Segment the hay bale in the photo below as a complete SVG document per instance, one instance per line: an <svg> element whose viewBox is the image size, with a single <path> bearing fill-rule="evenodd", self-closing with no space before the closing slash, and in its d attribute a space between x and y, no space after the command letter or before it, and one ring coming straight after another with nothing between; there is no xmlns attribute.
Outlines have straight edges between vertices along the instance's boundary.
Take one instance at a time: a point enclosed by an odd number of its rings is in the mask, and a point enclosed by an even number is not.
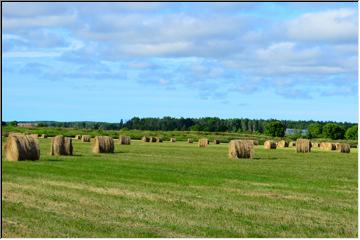
<svg viewBox="0 0 360 240"><path fill-rule="evenodd" d="M89 135L82 135L81 140L83 142L90 142L91 138L91 136Z"/></svg>
<svg viewBox="0 0 360 240"><path fill-rule="evenodd" d="M98 153L113 153L114 151L114 141L112 137L106 136L96 136L94 140L94 143L92 148L92 152L97 154Z"/></svg>
<svg viewBox="0 0 360 240"><path fill-rule="evenodd" d="M81 140L82 138L82 136L80 135L75 135L74 139L77 140Z"/></svg>
<svg viewBox="0 0 360 240"><path fill-rule="evenodd" d="M157 141L156 137L150 137L149 140L149 142L156 142Z"/></svg>
<svg viewBox="0 0 360 240"><path fill-rule="evenodd" d="M40 138L47 138L48 137L47 134L41 134Z"/></svg>
<svg viewBox="0 0 360 240"><path fill-rule="evenodd" d="M170 138L170 142L176 142L176 138Z"/></svg>
<svg viewBox="0 0 360 240"><path fill-rule="evenodd" d="M161 137L156 137L156 142L158 143L162 143L163 141Z"/></svg>
<svg viewBox="0 0 360 240"><path fill-rule="evenodd" d="M198 147L207 147L208 143L209 145L209 140L205 138L203 139L199 139L198 143Z"/></svg>
<svg viewBox="0 0 360 240"><path fill-rule="evenodd" d="M188 138L187 141L187 143L193 143L193 139L192 138Z"/></svg>
<svg viewBox="0 0 360 240"><path fill-rule="evenodd" d="M276 147L276 142L272 140L268 140L264 142L264 148L267 149L276 149L277 145Z"/></svg>
<svg viewBox="0 0 360 240"><path fill-rule="evenodd" d="M311 142L312 148L317 148L321 145L319 143L315 142Z"/></svg>
<svg viewBox="0 0 360 240"><path fill-rule="evenodd" d="M39 160L40 156L40 150L39 145L37 140L31 136L29 136L22 134L11 134L7 139L5 146L4 145L5 155L6 159L10 161L32 160Z"/></svg>
<svg viewBox="0 0 360 240"><path fill-rule="evenodd" d="M251 140L254 146L255 145L259 145L259 141L257 140Z"/></svg>
<svg viewBox="0 0 360 240"><path fill-rule="evenodd" d="M336 144L328 142L321 142L320 145L320 149L322 150L329 151L336 150Z"/></svg>
<svg viewBox="0 0 360 240"><path fill-rule="evenodd" d="M338 145L337 143L336 150L342 153L350 153L350 145L346 143L339 143Z"/></svg>
<svg viewBox="0 0 360 240"><path fill-rule="evenodd" d="M231 140L229 144L228 154L229 158L233 159L238 158L252 158L253 156L253 147L254 145L252 140Z"/></svg>
<svg viewBox="0 0 360 240"><path fill-rule="evenodd" d="M72 155L73 153L72 139L67 137L61 136L63 135L59 135L52 138L51 150L50 155L60 156L63 155Z"/></svg>
<svg viewBox="0 0 360 240"><path fill-rule="evenodd" d="M119 141L121 145L130 145L131 143L131 138L128 136L124 136L120 135L119 137Z"/></svg>
<svg viewBox="0 0 360 240"><path fill-rule="evenodd" d="M291 141L290 143L289 141L289 147L295 147L296 146L296 142L295 141Z"/></svg>
<svg viewBox="0 0 360 240"><path fill-rule="evenodd" d="M282 148L288 147L289 146L289 142L284 140L282 140L277 143L277 147Z"/></svg>
<svg viewBox="0 0 360 240"><path fill-rule="evenodd" d="M310 152L311 152L311 141L308 139L297 139L296 144L296 151L299 152L303 153Z"/></svg>
<svg viewBox="0 0 360 240"><path fill-rule="evenodd" d="M31 134L29 135L35 139L37 139L39 136L39 134Z"/></svg>
<svg viewBox="0 0 360 240"><path fill-rule="evenodd" d="M220 144L220 140L215 139L214 142L214 144Z"/></svg>
<svg viewBox="0 0 360 240"><path fill-rule="evenodd" d="M144 142L149 142L150 138L145 136L144 136L140 139Z"/></svg>

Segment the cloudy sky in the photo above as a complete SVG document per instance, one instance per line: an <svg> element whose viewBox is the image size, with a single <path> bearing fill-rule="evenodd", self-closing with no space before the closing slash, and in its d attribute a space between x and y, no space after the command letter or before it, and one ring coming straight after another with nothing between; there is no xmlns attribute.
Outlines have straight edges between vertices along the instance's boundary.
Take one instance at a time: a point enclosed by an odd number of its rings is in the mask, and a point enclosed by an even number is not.
<svg viewBox="0 0 360 240"><path fill-rule="evenodd" d="M85 120L117 122L121 119L128 119L134 116L145 117L194 117L215 116L223 118L245 117L252 118L270 118L300 120L328 120L357 122L358 109L357 50L358 21L357 3L8 3L3 3L2 101L3 120L55 120L62 121Z"/></svg>

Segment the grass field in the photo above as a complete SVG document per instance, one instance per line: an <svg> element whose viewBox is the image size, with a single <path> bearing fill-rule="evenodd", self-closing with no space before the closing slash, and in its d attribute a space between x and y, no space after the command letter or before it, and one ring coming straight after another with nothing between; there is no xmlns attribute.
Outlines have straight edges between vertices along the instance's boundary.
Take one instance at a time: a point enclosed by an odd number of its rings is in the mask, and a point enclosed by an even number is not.
<svg viewBox="0 0 360 240"><path fill-rule="evenodd" d="M196 144L189 144L181 142L171 143L144 143L134 140L130 146L116 144L114 154L92 155L91 144L73 140L75 157L59 157L49 156L50 146L50 139L40 139L41 151L41 161L10 162L2 160L2 237L9 237L357 237L358 222L358 182L357 149L351 149L351 154L342 154L335 152L323 152L315 150L309 154L296 154L294 148L271 150L264 150L262 146L256 146L254 159L238 160L228 160L227 155L227 144L211 145L206 148L198 148Z"/></svg>

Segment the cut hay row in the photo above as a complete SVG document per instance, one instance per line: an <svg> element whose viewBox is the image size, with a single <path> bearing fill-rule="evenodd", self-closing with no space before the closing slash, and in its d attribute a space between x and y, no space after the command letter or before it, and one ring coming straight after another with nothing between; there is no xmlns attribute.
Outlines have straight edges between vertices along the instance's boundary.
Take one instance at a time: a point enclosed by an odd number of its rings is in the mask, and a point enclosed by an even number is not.
<svg viewBox="0 0 360 240"><path fill-rule="evenodd" d="M250 140L231 140L229 144L228 155L229 153L229 158L233 159L242 158L252 158L253 156L253 147L254 145L252 141Z"/></svg>
<svg viewBox="0 0 360 240"><path fill-rule="evenodd" d="M40 150L39 145L37 140L31 136L29 136L22 134L13 134L8 137L8 138L4 147L6 159L10 161L32 160L39 160L40 156Z"/></svg>
<svg viewBox="0 0 360 240"><path fill-rule="evenodd" d="M131 138L129 136L125 136L121 135L119 137L119 141L121 145L130 145L131 143Z"/></svg>
<svg viewBox="0 0 360 240"><path fill-rule="evenodd" d="M280 148L284 148L289 147L289 142L284 140L280 140L282 141L277 142L277 147Z"/></svg>
<svg viewBox="0 0 360 240"><path fill-rule="evenodd" d="M298 139L296 142L296 151L299 152L304 153L311 152L311 141L307 139Z"/></svg>
<svg viewBox="0 0 360 240"><path fill-rule="evenodd" d="M114 141L112 137L104 136L96 136L94 140L94 143L92 148L92 152L96 154L101 153L113 153L114 151Z"/></svg>
<svg viewBox="0 0 360 240"><path fill-rule="evenodd" d="M84 135L81 137L81 141L84 142L90 142L91 138L91 136L89 135Z"/></svg>
<svg viewBox="0 0 360 240"><path fill-rule="evenodd" d="M271 140L268 140L264 142L264 148L267 149L276 149L277 145L276 147L276 142Z"/></svg>
<svg viewBox="0 0 360 240"><path fill-rule="evenodd" d="M65 137L61 135L59 135L52 138L51 149L50 155L60 156L63 155L73 155L73 151L72 140L71 138Z"/></svg>
<svg viewBox="0 0 360 240"><path fill-rule="evenodd" d="M209 143L209 140L205 138L201 139L199 139L198 143L198 147L207 147Z"/></svg>

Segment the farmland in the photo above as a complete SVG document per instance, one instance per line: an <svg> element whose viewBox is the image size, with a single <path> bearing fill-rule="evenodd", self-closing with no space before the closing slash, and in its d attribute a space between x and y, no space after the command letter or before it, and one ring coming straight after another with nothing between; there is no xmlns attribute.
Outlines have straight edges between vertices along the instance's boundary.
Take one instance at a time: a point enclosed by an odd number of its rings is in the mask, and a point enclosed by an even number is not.
<svg viewBox="0 0 360 240"><path fill-rule="evenodd" d="M184 142L145 143L133 140L131 145L121 145L115 141L115 154L101 154L95 155L91 153L91 144L73 140L74 156L49 156L51 139L40 139L41 157L39 161L8 162L2 157L2 237L9 237L357 237L358 222L357 199L358 194L357 149L352 148L350 154L322 151L315 149L310 153L302 154L296 153L294 148L264 150L263 146L256 146L254 159L229 160L227 156L227 144L216 145L212 144L205 148L198 148L196 144L188 144Z"/></svg>

